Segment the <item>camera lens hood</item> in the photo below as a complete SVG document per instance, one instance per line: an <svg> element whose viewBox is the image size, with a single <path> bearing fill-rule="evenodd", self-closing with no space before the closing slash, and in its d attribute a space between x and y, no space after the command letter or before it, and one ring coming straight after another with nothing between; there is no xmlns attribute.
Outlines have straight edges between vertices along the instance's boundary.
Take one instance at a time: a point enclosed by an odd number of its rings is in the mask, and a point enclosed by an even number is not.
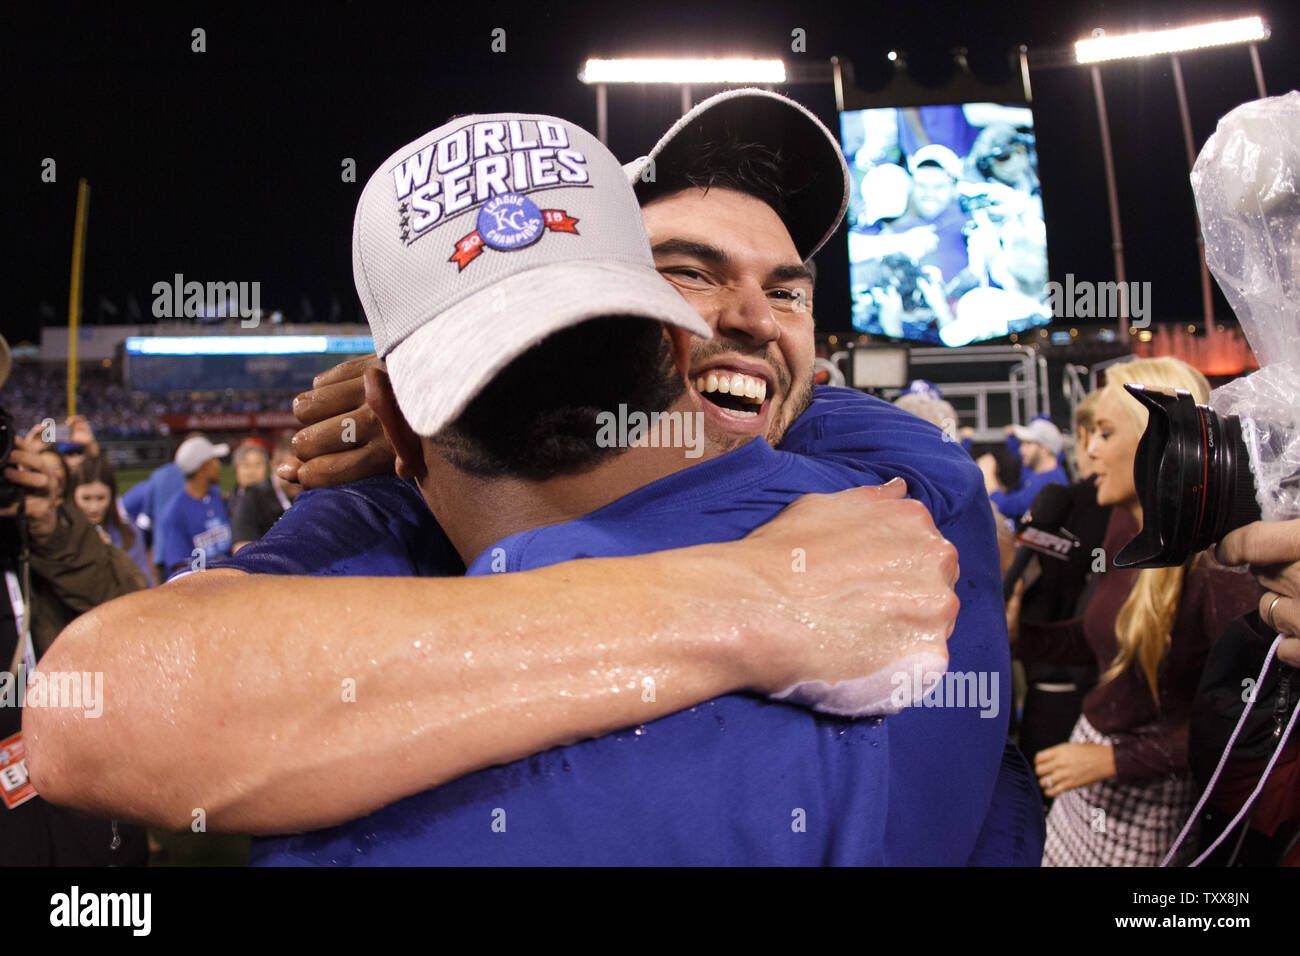
<svg viewBox="0 0 1300 956"><path fill-rule="evenodd" d="M1187 391L1127 383L1124 388L1149 411L1148 425L1139 442L1134 462L1134 480L1143 516L1142 530L1115 556L1115 567L1174 567L1218 540L1230 531L1260 517L1239 420L1234 416L1219 417L1209 406L1198 405Z"/></svg>

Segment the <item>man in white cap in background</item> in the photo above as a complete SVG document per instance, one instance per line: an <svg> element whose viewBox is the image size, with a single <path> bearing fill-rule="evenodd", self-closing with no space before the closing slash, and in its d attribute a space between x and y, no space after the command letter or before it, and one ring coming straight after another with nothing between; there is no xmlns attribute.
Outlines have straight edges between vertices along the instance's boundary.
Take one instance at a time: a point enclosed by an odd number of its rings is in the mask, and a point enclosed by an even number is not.
<svg viewBox="0 0 1300 956"><path fill-rule="evenodd" d="M232 545L230 521L220 492L221 458L230 453L228 444L215 445L204 436L192 436L181 443L174 457L175 463L185 478L185 484L163 511L164 539L158 543L158 562L169 575L186 566L200 571L210 562L230 556Z"/></svg>
<svg viewBox="0 0 1300 956"><path fill-rule="evenodd" d="M1013 426L1011 432L1020 443L1019 454L1024 468L1019 487L1011 490L1004 487L998 479L996 465L992 455L982 456L979 462L990 499L1003 517L1011 521L1018 521L1029 509L1039 491L1047 484L1069 485L1069 481L1058 460L1063 447L1063 436L1053 423L1044 418L1036 418L1026 426Z"/></svg>

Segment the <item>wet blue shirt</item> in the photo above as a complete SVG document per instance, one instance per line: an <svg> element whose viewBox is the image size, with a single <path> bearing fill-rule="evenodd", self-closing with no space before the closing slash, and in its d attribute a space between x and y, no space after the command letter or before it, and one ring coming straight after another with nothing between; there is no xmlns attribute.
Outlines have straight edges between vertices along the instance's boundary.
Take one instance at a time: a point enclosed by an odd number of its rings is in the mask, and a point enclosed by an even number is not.
<svg viewBox="0 0 1300 956"><path fill-rule="evenodd" d="M463 563L429 510L418 488L411 482L389 475L362 479L337 487L305 490L263 537L244 546L231 558L210 566L235 568L249 573L316 576L406 576L431 577L463 574Z"/></svg>
<svg viewBox="0 0 1300 956"><path fill-rule="evenodd" d="M514 571L589 555L629 554L741 537L803 492L836 490L902 475L962 556L961 613L950 646L950 670L998 676L997 715L981 717L979 707L914 708L881 721L831 718L748 695L730 695L651 723L468 776L335 829L255 843L253 860L262 864L567 863L894 863L1037 862L1041 821L1028 772L1015 753L1004 753L1009 697L1008 663L992 523L978 468L942 432L909 414L851 391L818 388L813 406L788 433L782 448L817 453L817 459L773 451L760 441L657 482L574 522L517 534L488 549L468 573L490 573L494 559ZM242 550L232 564L256 547L245 570L289 570L274 554L293 541L278 524L271 536ZM381 515L405 494L397 491L370 518L362 539L386 538L379 526L410 532L411 526ZM325 573L375 573L363 563L330 559ZM995 827L985 825L1001 767L1002 814ZM395 568L403 559L391 543L379 565ZM402 484L394 479L373 479L372 490Z"/></svg>

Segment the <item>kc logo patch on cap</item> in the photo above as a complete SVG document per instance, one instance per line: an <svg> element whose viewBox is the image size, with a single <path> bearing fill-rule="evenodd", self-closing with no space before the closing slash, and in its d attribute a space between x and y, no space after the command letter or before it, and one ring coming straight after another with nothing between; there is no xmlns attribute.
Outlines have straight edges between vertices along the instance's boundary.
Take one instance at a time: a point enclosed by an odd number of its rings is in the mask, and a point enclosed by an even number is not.
<svg viewBox="0 0 1300 956"><path fill-rule="evenodd" d="M545 229L578 235L576 227L578 220L570 216L562 209L539 210L535 204L525 196L513 192L491 198L479 211L476 230L458 240L449 261L455 261L462 270L482 252L484 246L499 251L511 251L528 247L540 239Z"/></svg>

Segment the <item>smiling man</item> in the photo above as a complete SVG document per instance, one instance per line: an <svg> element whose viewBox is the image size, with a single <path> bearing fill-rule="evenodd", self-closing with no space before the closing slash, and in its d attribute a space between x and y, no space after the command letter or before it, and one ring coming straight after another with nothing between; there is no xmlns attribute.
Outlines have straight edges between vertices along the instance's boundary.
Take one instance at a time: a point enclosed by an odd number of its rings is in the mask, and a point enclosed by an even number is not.
<svg viewBox="0 0 1300 956"><path fill-rule="evenodd" d="M672 126L646 156L625 166L637 194L658 269L715 331L713 339L691 341L689 380L699 397L708 436L722 448L734 448L759 435L776 445L812 401L813 327L813 278L807 263L839 224L847 204L847 173L833 137L817 119L790 99L745 89L710 97Z"/></svg>
<svg viewBox="0 0 1300 956"><path fill-rule="evenodd" d="M655 176L632 173L643 201L657 266L714 330L714 339L690 345L688 400L705 416L706 430L719 448L746 445L757 435L859 471L865 484L900 474L962 554L961 613L950 649L962 673L1004 674L1006 646L997 594L991 523L974 466L937 430L856 393L821 389L809 404L812 351L811 283L804 262L831 233L842 215L846 176L833 140L815 119L791 102L768 94L745 92L714 98L687 117L654 150ZM473 769L575 737L641 722L625 701L594 694L580 721L562 700L546 705L526 694L527 728L484 720L443 725L442 742L459 733L454 761L443 757L436 772L421 766L363 796L335 787L303 787L311 776L258 756L256 781L275 799L243 802L227 819L242 828L264 831L330 823L411 793ZM246 548L235 563L251 571L336 574L356 565L356 554L380 555L388 573L430 573L440 532L406 488L372 481L331 496L307 493L264 542ZM912 740L912 767L899 780L927 780L950 795L954 779L963 787L963 800L946 807L940 824L932 805L915 800L909 819L907 791L895 795L902 814L889 859L910 862L963 862L977 858L976 849L991 804L1005 732L1005 680L994 720L983 720L973 708L916 709L892 718ZM480 681L475 700L504 714L519 711L520 674L460 670L458 681ZM935 627L908 617L936 610L901 601L898 589L885 585L871 622L880 639L898 630ZM882 526L862 535L851 560L860 563L860 581L887 581L884 543L901 540ZM191 616L197 599L251 595L231 570L188 582ZM753 149L755 136L739 135L741 158L709 157L707 141L717 123L776 143L779 149ZM346 416L356 386L342 383L313 400L326 419L316 426L318 436ZM640 712L651 718L718 695L701 691L709 681L687 681L672 698ZM775 164L779 175L767 191L784 200L785 215L746 186L756 165ZM563 647L571 654L581 651L568 634L593 632L570 602L555 611L570 617ZM196 772L177 789L188 795L213 788L213 774ZM320 628L315 605L293 607L297 628ZM651 632L671 624L672 606L643 618ZM904 854L917 832L932 832L929 852ZM287 726L292 705L249 726ZM745 589L744 574L727 574L728 600ZM397 735L405 722L388 710L381 733ZM343 757L314 741L313 759L323 763ZM647 666L664 670L663 649L643 650ZM464 699L447 698L439 712L464 713ZM276 648L284 666L300 651L291 644ZM376 752L378 743L355 744L349 756ZM697 169L676 160L677 154L704 157ZM298 713L326 711L322 703L302 701ZM647 585L643 578L623 592L625 603ZM510 748L491 739L509 726ZM484 647L481 638L466 638L465 648ZM693 674L689 660L673 672ZM366 384L373 394L378 380L371 373ZM925 539L920 529L902 541ZM235 756L224 765L239 771ZM388 589L389 601L404 589Z"/></svg>
<svg viewBox="0 0 1300 956"><path fill-rule="evenodd" d="M658 270L717 331L716 339L692 341L689 379L700 396L709 438L723 448L737 447L755 437L784 434L811 401L811 378L803 378L795 392L793 369L805 370L812 364L812 278L773 208L753 195L726 188L691 187L645 204L642 210ZM737 337L750 345L742 354L736 349Z"/></svg>

